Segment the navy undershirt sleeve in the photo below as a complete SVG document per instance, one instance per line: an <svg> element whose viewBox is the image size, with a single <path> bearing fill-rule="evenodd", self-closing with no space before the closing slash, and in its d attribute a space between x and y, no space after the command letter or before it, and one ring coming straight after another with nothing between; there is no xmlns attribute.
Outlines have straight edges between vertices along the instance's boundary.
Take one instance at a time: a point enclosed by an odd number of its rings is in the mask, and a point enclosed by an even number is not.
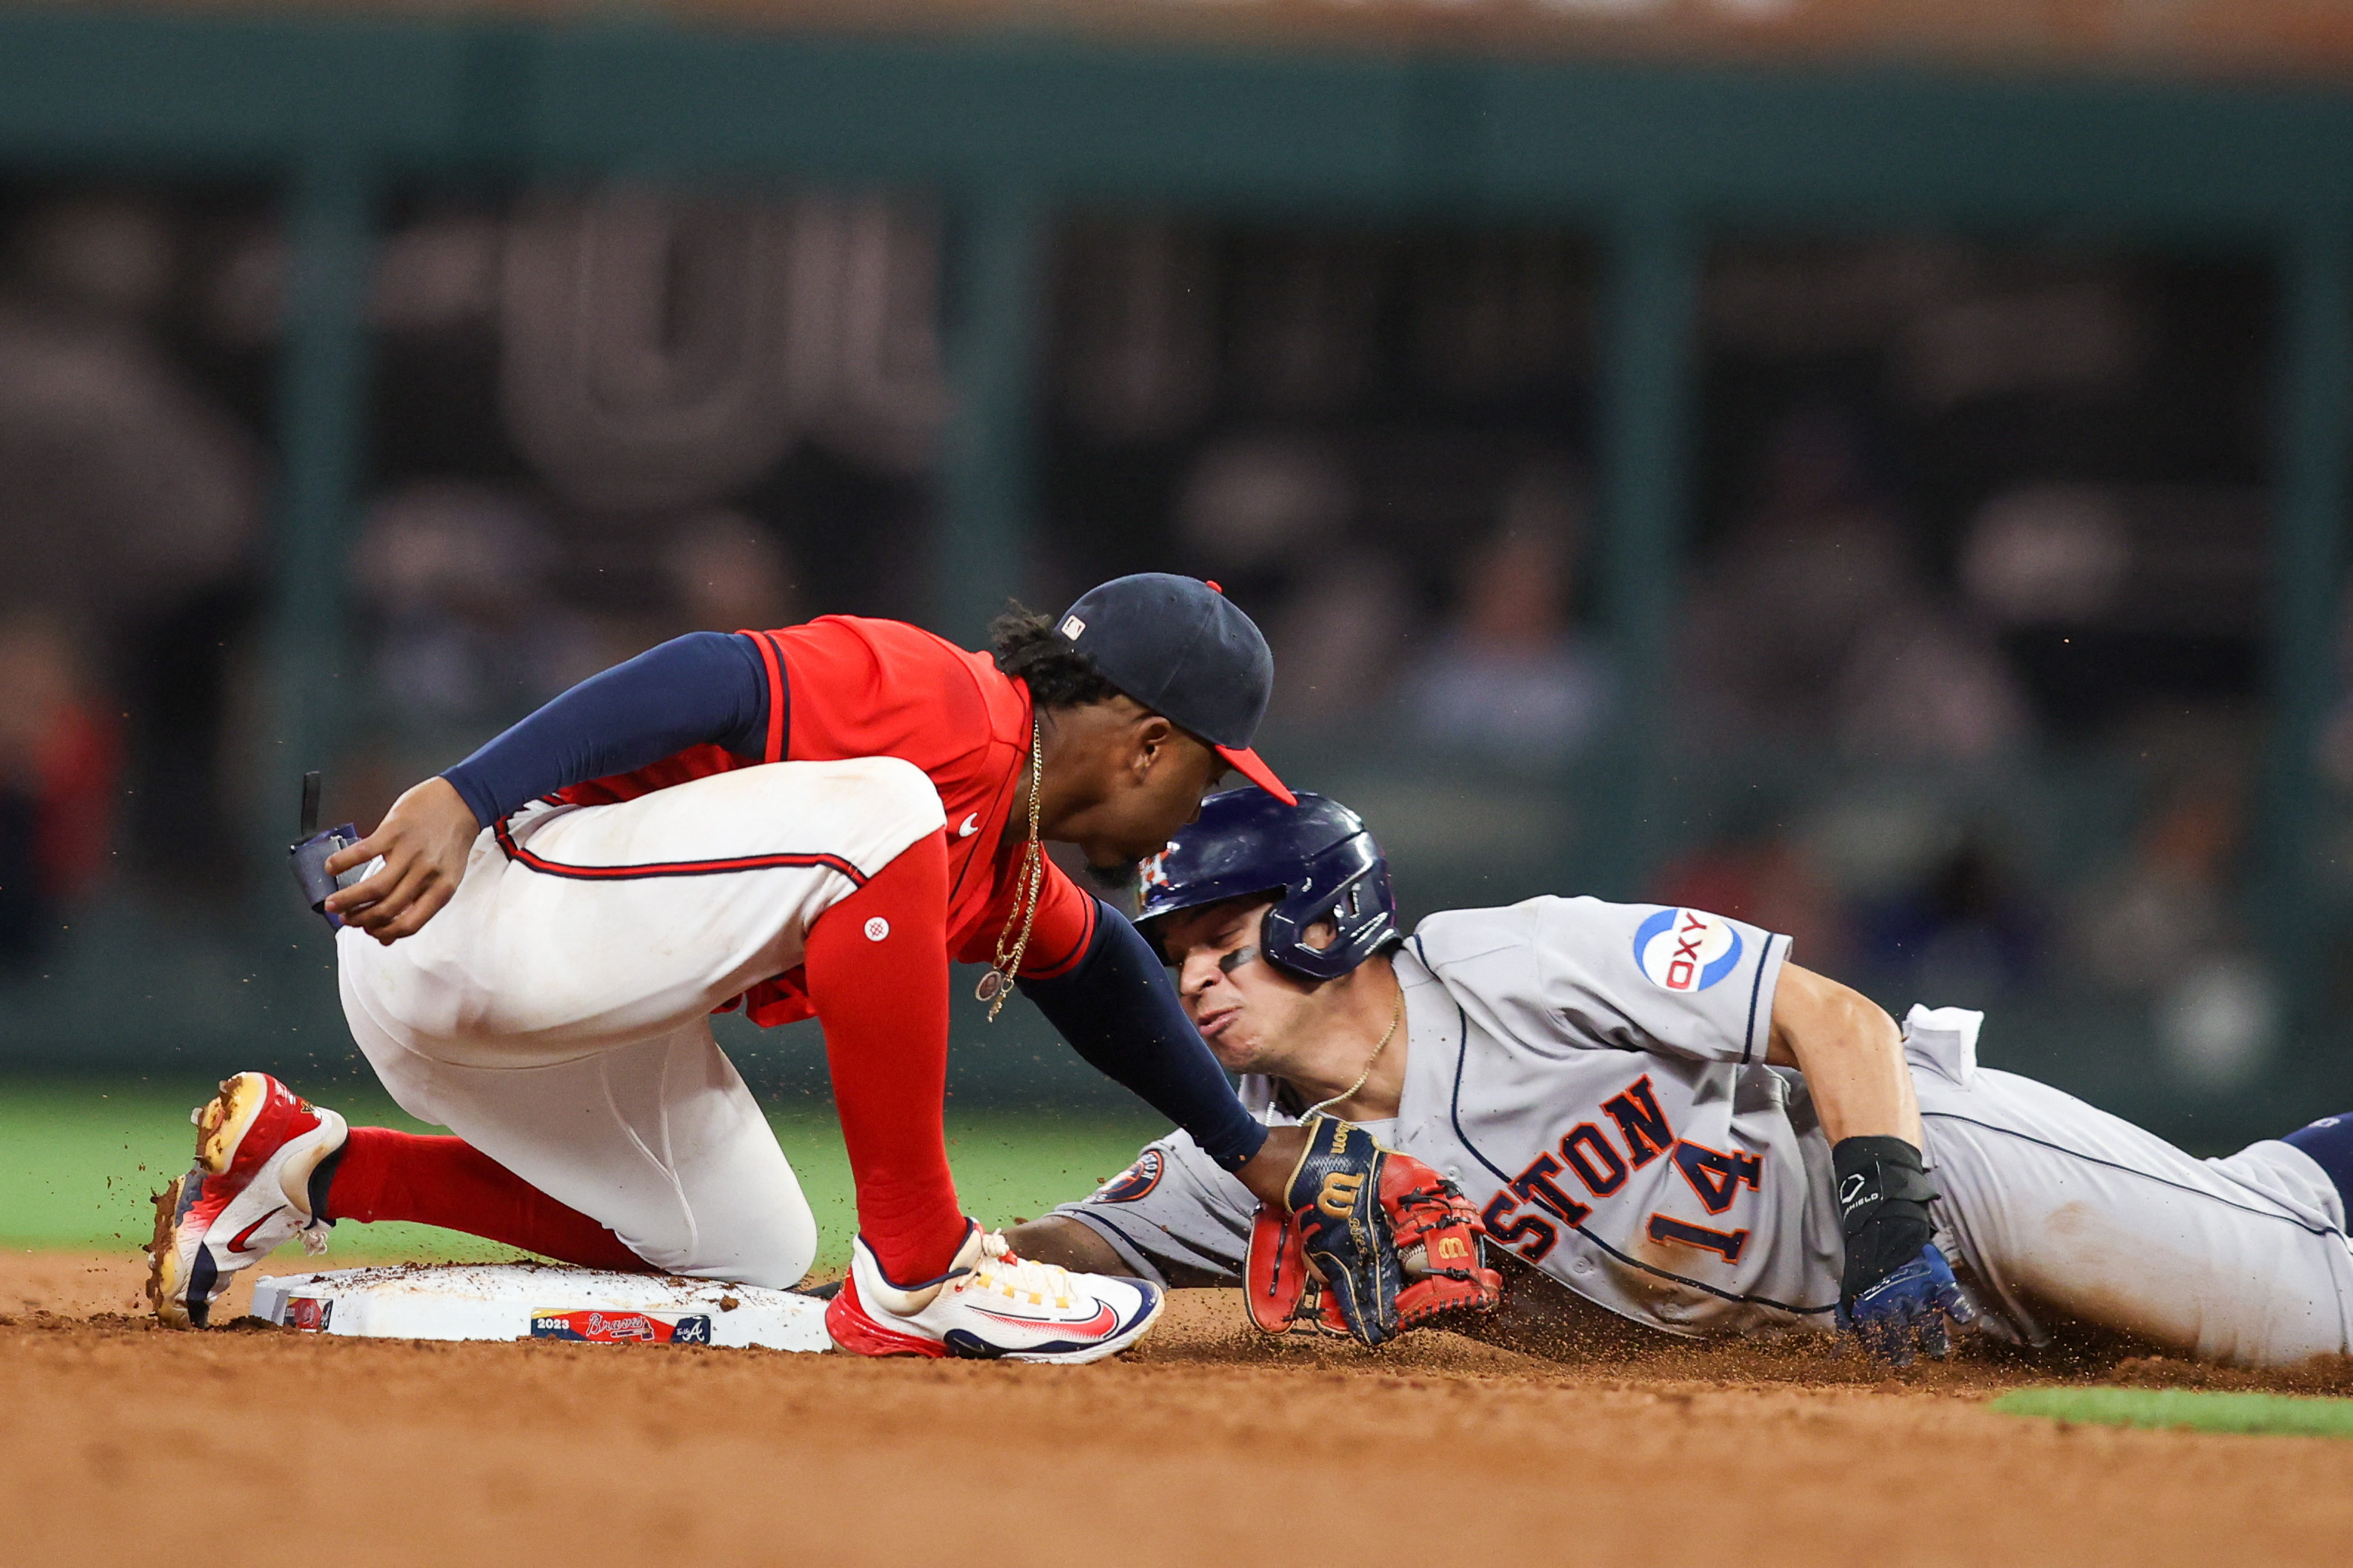
<svg viewBox="0 0 2353 1568"><path fill-rule="evenodd" d="M765 749L769 699L765 662L749 637L702 631L677 637L587 679L554 699L441 774L456 787L480 824L492 824L549 791L648 765L696 744L717 743L736 755L758 760Z"/></svg>
<svg viewBox="0 0 2353 1568"><path fill-rule="evenodd" d="M1128 920L1107 905L1101 905L1094 940L1077 967L1051 979L1020 981L1020 988L1084 1059L1177 1123L1222 1169L1236 1171L1259 1151L1268 1129L1244 1108L1218 1062L1185 1013L1166 967Z"/></svg>
<svg viewBox="0 0 2353 1568"><path fill-rule="evenodd" d="M2353 1215L2353 1113L2325 1118L2282 1136L2281 1141L2298 1148L2320 1165L2338 1191L2349 1215Z"/></svg>

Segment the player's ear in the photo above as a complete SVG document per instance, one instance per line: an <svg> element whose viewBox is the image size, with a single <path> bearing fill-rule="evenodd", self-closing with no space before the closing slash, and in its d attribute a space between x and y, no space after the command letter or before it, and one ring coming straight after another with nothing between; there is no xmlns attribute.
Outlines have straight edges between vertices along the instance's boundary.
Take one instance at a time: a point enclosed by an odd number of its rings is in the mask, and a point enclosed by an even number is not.
<svg viewBox="0 0 2353 1568"><path fill-rule="evenodd" d="M1178 732L1166 717L1145 710L1135 721L1131 731L1131 766L1139 782L1150 775L1156 766L1165 765L1173 756L1173 743Z"/></svg>

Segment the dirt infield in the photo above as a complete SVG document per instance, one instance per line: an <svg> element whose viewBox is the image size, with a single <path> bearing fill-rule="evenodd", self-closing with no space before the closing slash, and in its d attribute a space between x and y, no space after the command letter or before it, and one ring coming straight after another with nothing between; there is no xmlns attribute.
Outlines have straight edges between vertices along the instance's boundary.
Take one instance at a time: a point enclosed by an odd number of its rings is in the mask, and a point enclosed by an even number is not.
<svg viewBox="0 0 2353 1568"><path fill-rule="evenodd" d="M1427 1334L1383 1352L1259 1338L1225 1293L1180 1292L1155 1336L1127 1360L1083 1369L866 1361L754 1351L360 1342L255 1329L168 1334L132 1312L139 1271L118 1261L18 1256L0 1296L0 1508L12 1563L318 1562L339 1564L901 1563L961 1558L1134 1564L1360 1560L1373 1563L2132 1563L2341 1562L2353 1533L2353 1443L2070 1427L1988 1413L1984 1396L2054 1373L1979 1356L1895 1378L1858 1362L1773 1346L1590 1354L1566 1364ZM2192 1368L2137 1361L2090 1370L2114 1380L2218 1381ZM2270 1385L2333 1388L2348 1374L2321 1367Z"/></svg>

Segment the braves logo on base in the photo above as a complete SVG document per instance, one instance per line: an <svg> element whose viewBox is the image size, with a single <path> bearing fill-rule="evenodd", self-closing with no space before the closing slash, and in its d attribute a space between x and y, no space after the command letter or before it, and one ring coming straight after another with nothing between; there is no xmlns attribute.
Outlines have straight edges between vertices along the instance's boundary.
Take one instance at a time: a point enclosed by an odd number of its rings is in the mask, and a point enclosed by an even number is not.
<svg viewBox="0 0 2353 1568"><path fill-rule="evenodd" d="M281 1321L284 1327L310 1332L325 1332L329 1331L333 1307L333 1300L301 1297L290 1297L286 1302Z"/></svg>
<svg viewBox="0 0 2353 1568"><path fill-rule="evenodd" d="M708 1315L584 1309L534 1310L531 1319L531 1338L603 1343L663 1343L710 1344L712 1321Z"/></svg>

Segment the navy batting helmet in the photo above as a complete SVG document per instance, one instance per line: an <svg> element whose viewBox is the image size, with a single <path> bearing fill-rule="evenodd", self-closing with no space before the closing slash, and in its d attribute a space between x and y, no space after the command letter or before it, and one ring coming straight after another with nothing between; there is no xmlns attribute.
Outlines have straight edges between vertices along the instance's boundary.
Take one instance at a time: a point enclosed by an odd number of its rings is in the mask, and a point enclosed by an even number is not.
<svg viewBox="0 0 2353 1568"><path fill-rule="evenodd" d="M1387 858L1357 814L1327 797L1302 791L1292 806L1254 786L1221 792L1204 799L1198 820L1179 829L1165 851L1144 863L1137 925L1157 947L1156 922L1179 911L1233 898L1271 892L1278 900L1263 917L1260 944L1264 958L1302 977L1318 982L1340 977L1399 937ZM1304 944L1305 930L1319 921L1331 921L1337 935L1322 949Z"/></svg>

